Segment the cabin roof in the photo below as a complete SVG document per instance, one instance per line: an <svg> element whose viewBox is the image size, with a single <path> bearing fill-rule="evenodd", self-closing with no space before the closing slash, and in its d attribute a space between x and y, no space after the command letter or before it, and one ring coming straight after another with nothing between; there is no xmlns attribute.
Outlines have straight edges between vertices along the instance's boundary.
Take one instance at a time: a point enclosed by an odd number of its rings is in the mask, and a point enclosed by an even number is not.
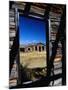
<svg viewBox="0 0 68 90"><path fill-rule="evenodd" d="M45 47L45 44L40 42L38 43L33 43L26 45L20 45L20 48L30 47L40 45L44 45Z"/></svg>

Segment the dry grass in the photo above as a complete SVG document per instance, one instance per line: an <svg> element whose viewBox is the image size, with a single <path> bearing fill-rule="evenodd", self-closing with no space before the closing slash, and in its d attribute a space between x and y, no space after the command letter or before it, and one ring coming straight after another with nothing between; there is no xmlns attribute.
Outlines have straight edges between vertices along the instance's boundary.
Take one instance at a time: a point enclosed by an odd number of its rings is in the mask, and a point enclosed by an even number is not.
<svg viewBox="0 0 68 90"><path fill-rule="evenodd" d="M41 52L36 51L34 52L30 52L24 53L20 52L20 62L24 67L31 68L41 68L46 67L46 52L45 51Z"/></svg>
<svg viewBox="0 0 68 90"><path fill-rule="evenodd" d="M20 52L20 62L25 69L27 73L28 78L33 81L42 77L41 76L43 77L46 76L47 71L45 67L47 66L46 63L46 52L45 51L41 52L36 51L34 52L28 52L26 53ZM59 61L62 59L60 57L56 57L55 62ZM34 69L38 69L36 68L41 68L41 71L37 71ZM38 77L36 77L37 74ZM33 70L34 70L34 71L33 72Z"/></svg>

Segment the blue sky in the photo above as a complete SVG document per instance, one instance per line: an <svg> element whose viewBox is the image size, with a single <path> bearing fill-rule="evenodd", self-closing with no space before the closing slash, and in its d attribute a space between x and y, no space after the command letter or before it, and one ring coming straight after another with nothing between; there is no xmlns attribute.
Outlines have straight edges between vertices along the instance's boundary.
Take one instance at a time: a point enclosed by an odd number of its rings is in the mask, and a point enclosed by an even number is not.
<svg viewBox="0 0 68 90"><path fill-rule="evenodd" d="M39 42L47 44L46 43L46 32L45 34L46 30L45 23L42 21L35 19L28 18L23 16L20 16L19 21L19 31L20 29L19 36L20 41L19 39L20 43L21 44L26 44L26 45L30 43L38 43Z"/></svg>

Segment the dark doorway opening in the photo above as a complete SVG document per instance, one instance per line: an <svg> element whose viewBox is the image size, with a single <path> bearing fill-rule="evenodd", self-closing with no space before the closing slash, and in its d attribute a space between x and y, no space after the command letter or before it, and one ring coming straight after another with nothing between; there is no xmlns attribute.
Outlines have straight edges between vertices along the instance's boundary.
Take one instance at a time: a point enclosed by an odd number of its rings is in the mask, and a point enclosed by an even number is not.
<svg viewBox="0 0 68 90"><path fill-rule="evenodd" d="M20 51L25 52L25 48L20 48Z"/></svg>
<svg viewBox="0 0 68 90"><path fill-rule="evenodd" d="M41 53L41 46L39 46L39 50Z"/></svg>
<svg viewBox="0 0 68 90"><path fill-rule="evenodd" d="M28 48L28 51L30 51L30 48Z"/></svg>
<svg viewBox="0 0 68 90"><path fill-rule="evenodd" d="M42 51L44 51L44 46L42 46Z"/></svg>
<svg viewBox="0 0 68 90"><path fill-rule="evenodd" d="M37 46L35 46L35 51L37 51Z"/></svg>

